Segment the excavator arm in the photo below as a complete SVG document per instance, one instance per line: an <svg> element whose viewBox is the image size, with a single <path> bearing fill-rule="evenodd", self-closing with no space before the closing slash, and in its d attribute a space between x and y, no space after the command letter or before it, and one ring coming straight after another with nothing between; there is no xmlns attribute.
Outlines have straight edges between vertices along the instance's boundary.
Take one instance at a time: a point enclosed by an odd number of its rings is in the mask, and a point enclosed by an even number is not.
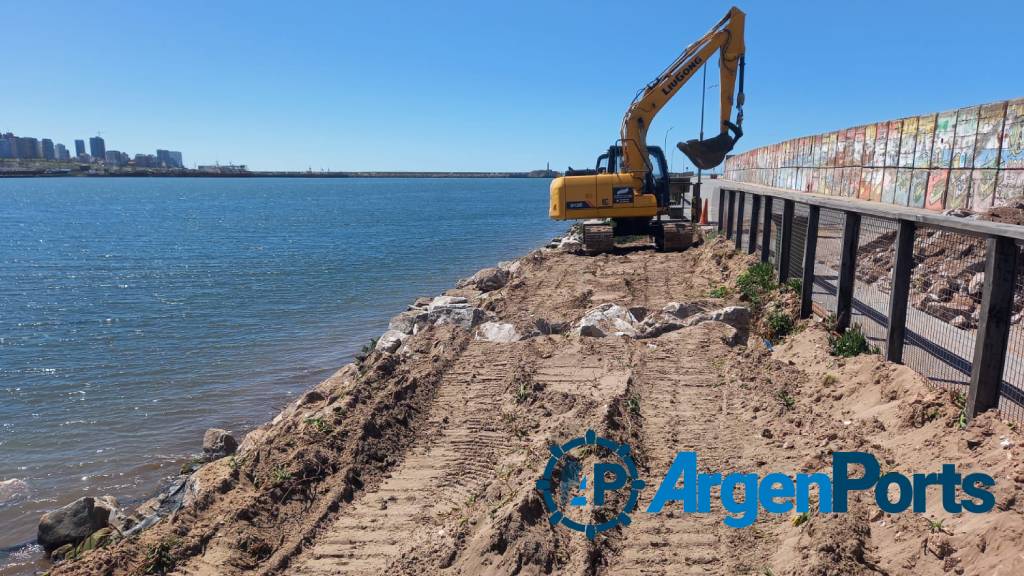
<svg viewBox="0 0 1024 576"><path fill-rule="evenodd" d="M720 77L720 132L714 137L704 140L691 140L678 146L699 168L708 169L720 164L742 133L743 106L744 29L745 13L733 6L722 20L701 38L686 48L682 54L654 80L639 92L623 118L620 134L623 151L623 170L642 180L650 170L647 160L646 134L650 125L658 113L707 61L717 51L721 51L719 59ZM736 98L737 118L735 125L731 121L737 79L740 87ZM731 129L736 136L728 135Z"/></svg>

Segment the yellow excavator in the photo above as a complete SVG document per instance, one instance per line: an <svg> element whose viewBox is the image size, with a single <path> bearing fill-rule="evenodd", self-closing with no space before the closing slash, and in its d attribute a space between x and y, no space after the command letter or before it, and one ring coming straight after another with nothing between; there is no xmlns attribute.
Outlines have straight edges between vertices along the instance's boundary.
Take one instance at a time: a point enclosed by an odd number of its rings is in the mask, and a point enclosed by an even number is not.
<svg viewBox="0 0 1024 576"><path fill-rule="evenodd" d="M601 219L583 224L583 242L585 251L592 255L612 249L614 236L647 234L653 236L658 249L679 250L687 248L692 242L692 230L688 221L668 219L669 193L669 174L664 152L658 147L646 145L646 134L654 118L672 98L701 68L715 52L719 50L721 131L715 136L704 140L690 140L677 146L698 168L709 169L719 165L741 136L743 115L744 27L745 13L733 6L723 19L699 40L687 47L675 61L637 94L623 118L619 140L599 157L595 169L577 170L569 169L565 176L554 179L550 186L550 218L558 220ZM738 83L735 105L737 112L736 122L732 124L733 95Z"/></svg>

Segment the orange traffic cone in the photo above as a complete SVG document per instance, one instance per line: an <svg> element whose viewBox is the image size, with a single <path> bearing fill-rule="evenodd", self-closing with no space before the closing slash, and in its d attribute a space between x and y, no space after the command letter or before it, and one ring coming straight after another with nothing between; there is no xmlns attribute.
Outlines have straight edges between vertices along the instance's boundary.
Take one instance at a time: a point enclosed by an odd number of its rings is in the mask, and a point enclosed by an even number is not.
<svg viewBox="0 0 1024 576"><path fill-rule="evenodd" d="M704 199L702 210L699 223L701 225L708 225L709 223L708 219L709 205L709 199Z"/></svg>

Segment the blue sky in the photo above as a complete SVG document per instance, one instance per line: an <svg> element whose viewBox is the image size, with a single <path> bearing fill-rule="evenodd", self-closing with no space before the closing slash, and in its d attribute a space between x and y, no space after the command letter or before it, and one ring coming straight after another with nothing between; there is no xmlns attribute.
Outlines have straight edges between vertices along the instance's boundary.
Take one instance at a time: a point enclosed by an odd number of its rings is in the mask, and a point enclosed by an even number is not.
<svg viewBox="0 0 1024 576"><path fill-rule="evenodd" d="M151 153L159 146L183 151L186 164L234 161L259 169L411 170L514 170L587 165L616 138L621 117L634 93L728 10L730 3L650 1L641 4L597 1L437 2L81 2L0 0L5 55L0 65L0 129L66 143L102 132L109 149ZM1024 19L1024 2L766 2L761 0L738 4L748 13L746 135L737 150L856 124L1024 95L1020 24ZM648 135L651 144L697 137L700 83L691 81L655 121ZM684 170L686 161L676 152L672 168ZM717 84L717 67L708 70L708 86ZM707 118L717 116L717 105L711 104Z"/></svg>

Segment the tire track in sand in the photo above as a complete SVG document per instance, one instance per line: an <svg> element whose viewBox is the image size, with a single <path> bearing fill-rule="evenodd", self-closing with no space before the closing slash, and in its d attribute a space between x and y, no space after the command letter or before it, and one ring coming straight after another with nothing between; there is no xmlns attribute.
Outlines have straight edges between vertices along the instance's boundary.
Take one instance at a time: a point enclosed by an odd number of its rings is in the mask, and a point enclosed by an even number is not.
<svg viewBox="0 0 1024 576"><path fill-rule="evenodd" d="M745 467L739 461L745 439L754 433L746 423L729 414L728 399L714 360L728 358L733 353L721 340L716 330L705 325L670 333L651 342L656 348L647 347L636 363L635 391L640 395L640 409L643 420L642 447L650 482L642 495L632 524L623 531L621 540L614 544L607 566L601 573L611 575L706 574L730 575L749 572L752 557L761 557L764 545L759 536L752 537L755 541L742 543L743 551L737 550L737 531L722 524L724 510L713 504L710 514L684 514L679 503L667 505L659 514L643 513L656 492L656 484L668 469L677 451L695 451L698 455L698 468L700 472L741 470Z"/></svg>
<svg viewBox="0 0 1024 576"><path fill-rule="evenodd" d="M350 508L341 510L338 519L286 573L299 575L377 574L386 569L423 527L423 520L463 505L494 473L505 452L512 449L508 435L501 423L501 404L505 386L521 354L509 351L509 345L476 341L471 343L450 371L445 374L424 431L397 470L376 490L365 495Z"/></svg>

